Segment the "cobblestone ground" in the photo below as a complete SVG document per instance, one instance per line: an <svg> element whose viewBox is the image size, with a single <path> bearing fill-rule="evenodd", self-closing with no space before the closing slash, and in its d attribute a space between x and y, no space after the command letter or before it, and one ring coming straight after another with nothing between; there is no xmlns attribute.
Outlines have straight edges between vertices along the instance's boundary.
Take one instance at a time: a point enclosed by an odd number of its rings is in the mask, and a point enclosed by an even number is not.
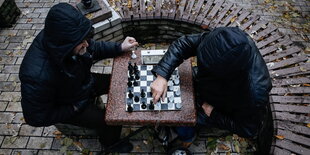
<svg viewBox="0 0 310 155"><path fill-rule="evenodd" d="M50 7L60 2L69 2L69 0L15 0L22 13L16 24L13 27L0 30L0 154L23 154L27 155L32 154L63 154L61 153L74 154L85 153L89 152L96 153L100 151L101 147L96 136L82 136L85 135L93 135L92 131L78 130L78 128L72 128L79 136L66 136L62 133L70 133L70 130L60 132L55 126L35 128L24 123L20 101L21 97L20 92L20 82L18 76L19 68L25 53L34 38L44 26L44 20ZM284 34L288 34L294 42L309 51L310 25L309 20L310 0L243 0L228 0L253 11L262 16L263 19L270 21L277 25ZM217 131L213 137L206 138L207 134L202 134L190 149L196 154L205 154L207 148L217 150L219 154L226 154L227 150L230 150L236 154L247 148L251 148L251 142L231 135L220 136L223 131ZM164 153L158 141L152 139L149 132L145 132L131 139L135 145L134 151L143 154L152 153L156 154ZM97 63L92 70L95 72L109 74L112 69L112 60L111 59ZM124 128L124 134L130 132L131 128ZM107 96L105 95L101 97L105 103ZM59 126L59 128L66 129L63 127Z"/></svg>

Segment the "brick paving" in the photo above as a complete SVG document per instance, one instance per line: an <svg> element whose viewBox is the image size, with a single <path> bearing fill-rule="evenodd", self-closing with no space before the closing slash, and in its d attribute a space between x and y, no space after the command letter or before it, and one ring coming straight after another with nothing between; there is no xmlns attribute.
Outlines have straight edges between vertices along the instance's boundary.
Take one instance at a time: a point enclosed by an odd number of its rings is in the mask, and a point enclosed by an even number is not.
<svg viewBox="0 0 310 155"><path fill-rule="evenodd" d="M9 28L0 29L0 155L19 154L38 154L42 155L57 154L78 154L81 152L99 152L101 148L97 138L93 136L86 136L85 131L81 131L80 136L68 137L60 134L55 126L35 128L25 124L23 119L20 102L21 97L20 92L20 82L18 78L18 72L21 62L26 51L34 38L44 26L44 20L50 7L60 2L71 2L68 0L15 0L22 13L16 24ZM310 25L310 0L229 0L260 15L262 19L272 22L277 25L282 33L289 35L294 42L304 48L310 46L309 37L310 39L310 33L309 29ZM164 152L158 141L147 138L139 138L139 136L132 139L133 143L136 144L134 150L143 154L152 153L159 154ZM207 142L211 140L203 136L195 142L191 149L196 154L204 154L207 150ZM109 61L98 62L92 70L94 72L109 74L112 69L111 65L113 61ZM233 152L238 152L234 146L235 143L228 144ZM225 137L220 137L217 141L225 143ZM106 103L107 95L102 97ZM222 152L219 149L218 154L227 154ZM75 0L70 1L75 3Z"/></svg>

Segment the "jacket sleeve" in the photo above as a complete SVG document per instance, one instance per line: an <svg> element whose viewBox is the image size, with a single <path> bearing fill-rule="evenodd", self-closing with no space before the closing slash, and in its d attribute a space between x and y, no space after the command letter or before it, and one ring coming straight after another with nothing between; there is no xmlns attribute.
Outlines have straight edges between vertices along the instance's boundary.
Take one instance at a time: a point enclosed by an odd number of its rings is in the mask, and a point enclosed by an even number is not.
<svg viewBox="0 0 310 155"><path fill-rule="evenodd" d="M57 123L61 123L71 118L75 115L75 113L72 105L66 105L56 104L54 98L55 90L53 89L54 87L41 81L28 79L23 78L21 86L22 98L21 102L22 104L24 117L26 121L29 125L38 127L43 126L47 126L52 125Z"/></svg>
<svg viewBox="0 0 310 155"><path fill-rule="evenodd" d="M205 34L203 33L201 34L190 35L184 36L182 37L173 42L164 56L157 65L153 68L152 72L155 76L159 75L163 77L167 80L168 80L175 69L177 67L185 60L191 57L196 55L196 50L200 42L201 35Z"/></svg>
<svg viewBox="0 0 310 155"><path fill-rule="evenodd" d="M123 53L121 47L121 43L114 42L110 42L98 41L91 40L89 43L89 45L88 49L92 55L94 61L98 61L107 58L112 58L122 54Z"/></svg>

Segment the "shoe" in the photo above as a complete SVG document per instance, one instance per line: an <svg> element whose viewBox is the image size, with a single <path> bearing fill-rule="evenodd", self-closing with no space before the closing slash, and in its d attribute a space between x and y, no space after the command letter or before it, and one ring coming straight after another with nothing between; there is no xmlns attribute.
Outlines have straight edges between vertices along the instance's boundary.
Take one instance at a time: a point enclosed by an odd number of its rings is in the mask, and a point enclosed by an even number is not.
<svg viewBox="0 0 310 155"><path fill-rule="evenodd" d="M104 151L104 152L108 153L106 152L111 153L128 153L132 151L133 150L133 146L132 143L128 142L130 141L125 141L123 142L122 142L114 146L114 145L107 147L103 147L105 148Z"/></svg>

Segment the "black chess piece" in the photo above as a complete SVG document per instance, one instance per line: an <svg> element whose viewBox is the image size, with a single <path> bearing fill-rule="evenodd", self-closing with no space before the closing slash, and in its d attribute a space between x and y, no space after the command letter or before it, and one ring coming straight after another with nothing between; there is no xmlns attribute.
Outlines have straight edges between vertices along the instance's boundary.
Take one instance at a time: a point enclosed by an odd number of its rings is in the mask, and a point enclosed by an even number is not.
<svg viewBox="0 0 310 155"><path fill-rule="evenodd" d="M140 77L138 73L135 73L135 79L138 80L140 79Z"/></svg>
<svg viewBox="0 0 310 155"><path fill-rule="evenodd" d="M132 62L128 62L128 70L130 75L132 75L134 72L134 68L131 63Z"/></svg>
<svg viewBox="0 0 310 155"><path fill-rule="evenodd" d="M151 100L149 105L149 109L152 110L154 110L154 105L152 100Z"/></svg>
<svg viewBox="0 0 310 155"><path fill-rule="evenodd" d="M146 95L145 91L144 90L143 88L141 91L141 96L143 99Z"/></svg>
<svg viewBox="0 0 310 155"><path fill-rule="evenodd" d="M132 87L132 82L130 81L127 82L128 87Z"/></svg>
<svg viewBox="0 0 310 155"><path fill-rule="evenodd" d="M145 102L142 102L141 108L144 109L146 109L147 106L146 106Z"/></svg>
<svg viewBox="0 0 310 155"><path fill-rule="evenodd" d="M134 100L135 102L139 102L139 97L138 96L134 96Z"/></svg>
<svg viewBox="0 0 310 155"><path fill-rule="evenodd" d="M128 79L130 81L134 80L134 76L132 75L130 75Z"/></svg>
<svg viewBox="0 0 310 155"><path fill-rule="evenodd" d="M134 111L133 110L133 107L129 104L127 107L127 111L130 112Z"/></svg>
<svg viewBox="0 0 310 155"><path fill-rule="evenodd" d="M138 83L135 78L133 84L134 86L138 86Z"/></svg>
<svg viewBox="0 0 310 155"><path fill-rule="evenodd" d="M133 94L131 90L129 90L129 92L128 96L131 100L132 99L134 95Z"/></svg>
<svg viewBox="0 0 310 155"><path fill-rule="evenodd" d="M135 73L139 72L138 67L136 63L134 63L134 73Z"/></svg>

